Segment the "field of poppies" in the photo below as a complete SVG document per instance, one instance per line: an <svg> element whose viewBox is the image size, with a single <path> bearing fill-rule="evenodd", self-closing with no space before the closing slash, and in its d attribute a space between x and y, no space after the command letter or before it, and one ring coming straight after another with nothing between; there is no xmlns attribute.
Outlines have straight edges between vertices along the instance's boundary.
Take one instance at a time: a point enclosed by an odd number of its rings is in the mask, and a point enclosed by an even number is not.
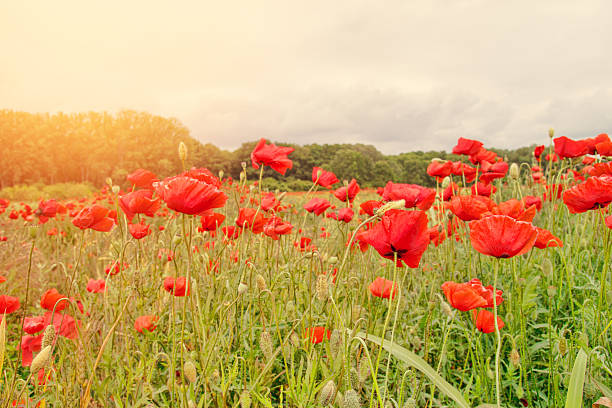
<svg viewBox="0 0 612 408"><path fill-rule="evenodd" d="M356 179L339 181L334 174L318 167L312 169L312 189L302 193L271 192L262 181L268 171L283 174L293 166L290 149L261 140L251 154L251 165L260 171L258 180L247 179L246 164L239 180L190 166L189 153L183 143L177 148L185 172L164 178L144 169L136 169L124 180L112 180L92 197L31 202L0 201L0 408L11 407L413 407L612 407L612 286L610 268L612 216L607 210L612 198L612 143L606 134L582 140L556 137L551 130L549 145L536 146L532 163L508 163L478 141L461 138L453 149L456 161L433 160L426 171L438 184L436 189L390 181L377 189L361 189Z"/></svg>

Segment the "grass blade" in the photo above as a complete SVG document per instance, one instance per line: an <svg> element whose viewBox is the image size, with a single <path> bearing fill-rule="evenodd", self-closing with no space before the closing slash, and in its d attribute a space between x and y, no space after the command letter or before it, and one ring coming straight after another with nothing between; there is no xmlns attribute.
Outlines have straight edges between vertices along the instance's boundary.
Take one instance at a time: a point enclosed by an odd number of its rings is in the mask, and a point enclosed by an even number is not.
<svg viewBox="0 0 612 408"><path fill-rule="evenodd" d="M454 387L445 380L424 360L416 354L397 344L384 339L383 344L383 348L395 357L420 371L424 374L447 396L455 401L461 408L468 408L470 407L460 391ZM358 332L357 336L374 343L380 346L382 339L372 335Z"/></svg>
<svg viewBox="0 0 612 408"><path fill-rule="evenodd" d="M586 353L581 348L575 360L570 379L565 408L582 408L582 400L584 381L585 379L587 362L588 358Z"/></svg>

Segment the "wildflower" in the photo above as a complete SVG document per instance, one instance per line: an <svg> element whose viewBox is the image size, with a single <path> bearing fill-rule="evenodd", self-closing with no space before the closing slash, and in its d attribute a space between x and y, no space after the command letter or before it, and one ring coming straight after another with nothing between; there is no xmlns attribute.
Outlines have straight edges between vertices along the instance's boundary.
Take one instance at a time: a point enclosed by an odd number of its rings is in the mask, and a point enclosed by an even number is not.
<svg viewBox="0 0 612 408"><path fill-rule="evenodd" d="M101 293L105 291L105 280L103 279L98 280L90 279L89 280L86 289L88 292L95 293Z"/></svg>
<svg viewBox="0 0 612 408"><path fill-rule="evenodd" d="M157 326L156 324L158 317L154 315L145 315L137 318L134 323L134 327L138 332L143 333L144 330L148 330L150 332L154 331Z"/></svg>
<svg viewBox="0 0 612 408"><path fill-rule="evenodd" d="M153 190L153 183L159 181L154 173L144 169L138 169L127 176L127 180L131 182L134 186L145 189Z"/></svg>
<svg viewBox="0 0 612 408"><path fill-rule="evenodd" d="M195 215L202 214L211 209L223 207L227 200L227 195L215 186L191 177L183 176L168 177L163 181L156 183L155 187L157 193L166 203L169 208L178 212L190 215Z"/></svg>
<svg viewBox="0 0 612 408"><path fill-rule="evenodd" d="M320 343L326 338L329 340L331 336L331 332L322 326L317 326L315 327L307 328L305 338L309 338L311 343L316 344Z"/></svg>
<svg viewBox="0 0 612 408"><path fill-rule="evenodd" d="M125 213L127 218L131 221L135 214L143 214L150 217L154 216L156 211L160 208L161 202L159 197L152 199L153 191L149 190L137 190L120 196L118 201L121 208Z"/></svg>
<svg viewBox="0 0 612 408"><path fill-rule="evenodd" d="M472 314L476 324L476 328L480 331L486 334L495 332L495 318L494 313L487 310L480 309L482 310L473 310ZM502 319L497 315L497 323L500 331L505 325Z"/></svg>
<svg viewBox="0 0 612 408"><path fill-rule="evenodd" d="M262 138L255 147L251 154L251 160L253 168L258 169L260 164L270 167L284 176L288 168L289 169L293 168L293 163L287 156L294 151L294 148L289 147L277 146L273 143L266 145L266 140Z"/></svg>
<svg viewBox="0 0 612 408"><path fill-rule="evenodd" d="M111 230L116 222L112 216L113 212L105 207L95 204L93 206L84 208L73 218L72 223L77 227L83 230L86 229L91 229L102 232L107 232Z"/></svg>
<svg viewBox="0 0 612 408"><path fill-rule="evenodd" d="M473 155L479 152L479 151L483 145L481 142L460 137L457 144L452 151L453 154L462 155Z"/></svg>
<svg viewBox="0 0 612 408"><path fill-rule="evenodd" d="M388 299L390 296L393 300L397 291L398 286L395 282L381 277L377 277L368 287L372 295L378 297Z"/></svg>
<svg viewBox="0 0 612 408"><path fill-rule="evenodd" d="M347 186L341 187L334 191L334 196L338 199L343 202L347 202L353 203L354 199L359 192L360 188L355 179L353 178Z"/></svg>
<svg viewBox="0 0 612 408"><path fill-rule="evenodd" d="M328 209L332 205L328 200L320 198L312 198L308 203L304 204L303 208L307 211L316 215L320 215Z"/></svg>
<svg viewBox="0 0 612 408"><path fill-rule="evenodd" d="M532 248L537 238L537 232L534 226L528 222L518 221L511 217L504 215L492 215L470 223L470 239L473 247L480 253L500 258L509 258L518 255L524 254Z"/></svg>
<svg viewBox="0 0 612 408"><path fill-rule="evenodd" d="M171 294L175 296L180 297L188 296L190 293L190 286L186 279L187 278L183 276L181 276L176 278L172 277L166 277L163 282L164 289Z"/></svg>
<svg viewBox="0 0 612 408"><path fill-rule="evenodd" d="M335 174L332 172L324 170L318 167L313 167L312 176L312 181L315 185L319 185L326 188L331 188L331 186L339 181Z"/></svg>

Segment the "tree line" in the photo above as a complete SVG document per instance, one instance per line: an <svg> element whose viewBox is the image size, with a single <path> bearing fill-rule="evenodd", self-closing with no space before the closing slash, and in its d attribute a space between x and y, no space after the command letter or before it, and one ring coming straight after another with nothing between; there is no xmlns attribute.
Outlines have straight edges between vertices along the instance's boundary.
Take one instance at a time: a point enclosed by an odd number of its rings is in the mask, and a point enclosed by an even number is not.
<svg viewBox="0 0 612 408"><path fill-rule="evenodd" d="M31 113L0 109L0 188L20 184L40 183L89 182L100 187L109 176L117 183L123 183L127 174L138 168L145 168L164 178L182 171L182 164L177 153L177 146L182 140L188 148L187 166L206 167L215 172L223 171L226 176L239 177L242 162L246 162L248 178L258 178L258 172L250 167L250 154L257 141L246 142L234 151L223 150L209 143L204 144L191 136L189 130L176 119L163 117L144 112L127 110L112 114L107 112L63 113ZM297 145L274 140L275 143L294 147L295 151L290 156L294 164L284 177L269 169L265 173L266 181L281 188L298 190L309 186L313 167L318 166L334 172L340 180L356 178L362 186L383 186L388 180L430 186L435 182L425 171L432 158L459 160L459 157L443 151L417 151L385 156L372 145L358 144L321 144ZM510 162L532 162L533 146L510 150L491 149Z"/></svg>

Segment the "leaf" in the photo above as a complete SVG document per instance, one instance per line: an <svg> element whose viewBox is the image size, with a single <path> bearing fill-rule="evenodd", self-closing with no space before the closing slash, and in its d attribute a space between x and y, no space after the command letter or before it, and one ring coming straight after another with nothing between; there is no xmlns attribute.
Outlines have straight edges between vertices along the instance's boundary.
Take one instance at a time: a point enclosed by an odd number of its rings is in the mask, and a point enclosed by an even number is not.
<svg viewBox="0 0 612 408"><path fill-rule="evenodd" d="M601 397L591 406L594 408L602 408L600 407L612 408L612 400L606 397Z"/></svg>
<svg viewBox="0 0 612 408"><path fill-rule="evenodd" d="M565 408L582 408L582 399L583 389L586 371L586 367L588 358L583 349L580 350L575 360L570 379L566 401Z"/></svg>
<svg viewBox="0 0 612 408"><path fill-rule="evenodd" d="M416 354L397 344L384 339L382 347L395 357L420 371L424 374L447 396L455 401L461 408L471 408L459 390L454 387L445 380L424 360ZM357 336L381 346L382 338L361 332L357 334ZM482 406L486 407L487 405Z"/></svg>

